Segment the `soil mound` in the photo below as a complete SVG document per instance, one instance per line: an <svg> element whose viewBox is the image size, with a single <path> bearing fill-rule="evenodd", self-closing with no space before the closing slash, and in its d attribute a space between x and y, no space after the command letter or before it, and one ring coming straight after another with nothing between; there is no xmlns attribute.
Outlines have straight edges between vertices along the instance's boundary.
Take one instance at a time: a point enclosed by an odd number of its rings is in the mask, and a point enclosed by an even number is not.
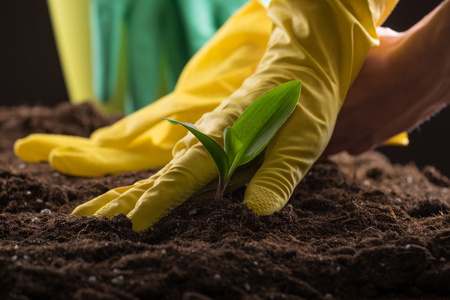
<svg viewBox="0 0 450 300"><path fill-rule="evenodd" d="M118 117L104 117L88 104L75 106L65 103L55 108L35 107L0 108L0 299L412 299L450 299L450 180L431 167L419 170L413 165L393 165L381 154L372 151L356 158L343 154L316 163L301 183L284 209L270 216L259 217L242 204L243 190L238 190L221 202L210 199L184 203L146 232L135 233L131 229L131 222L122 214L110 220L91 217L74 217L69 214L74 207L112 188L129 184L150 176L156 170L148 170L94 179L69 177L56 172L45 163L26 164L13 155L12 148L14 140L33 132L40 132L88 136L94 129L113 123Z"/></svg>

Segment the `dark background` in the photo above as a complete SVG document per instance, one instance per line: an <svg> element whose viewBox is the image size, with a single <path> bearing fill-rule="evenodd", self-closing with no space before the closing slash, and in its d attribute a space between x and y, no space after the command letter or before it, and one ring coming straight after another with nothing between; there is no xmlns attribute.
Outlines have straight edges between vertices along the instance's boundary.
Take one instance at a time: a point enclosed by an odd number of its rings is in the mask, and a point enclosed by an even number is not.
<svg viewBox="0 0 450 300"><path fill-rule="evenodd" d="M0 5L0 91L1 95L0 105L7 106L26 104L39 104L52 106L68 99L58 59L50 21L45 0L23 0L19 1L3 1ZM446 109L431 120L412 132L410 136L411 144L407 148L393 147L386 147L380 150L389 156L392 161L404 163L413 161L420 167L426 165L433 165L443 173L450 177L450 163L447 157L450 147L447 137L450 130L450 110ZM441 0L402 0L388 20L385 25L399 31L407 29L419 20L441 2Z"/></svg>

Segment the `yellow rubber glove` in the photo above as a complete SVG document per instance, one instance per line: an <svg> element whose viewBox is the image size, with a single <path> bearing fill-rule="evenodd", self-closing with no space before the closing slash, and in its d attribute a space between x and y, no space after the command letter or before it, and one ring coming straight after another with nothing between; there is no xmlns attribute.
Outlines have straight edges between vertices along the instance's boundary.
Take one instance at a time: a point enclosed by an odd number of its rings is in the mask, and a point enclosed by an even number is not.
<svg viewBox="0 0 450 300"><path fill-rule="evenodd" d="M187 133L183 128L171 125L160 117L169 117L182 121L194 123L205 113L214 109L224 99L231 95L255 69L265 51L273 22L267 17L266 8L257 1L250 1L225 24L217 33L188 63L180 77L174 92L152 104L124 118L113 125L99 129L88 138L43 134L33 134L16 142L14 147L16 155L28 162L49 161L53 168L62 173L77 176L94 177L149 168L162 167L172 159L172 147Z"/></svg>
<svg viewBox="0 0 450 300"><path fill-rule="evenodd" d="M302 80L302 94L294 112L267 147L263 163L249 183L243 201L258 214L270 214L282 208L290 197L295 187L323 151L331 136L337 115L349 88L356 76L370 48L376 46L378 42L375 28L379 18L385 17L386 5L393 2L386 1L322 0L314 1L272 0L268 13L274 24L267 50L254 74L244 81L243 85L213 111L204 115L194 126L221 142L224 128L231 126L248 105L265 92L287 81L298 79ZM134 230L148 229L171 209L187 199L214 179L217 175L213 161L200 143L192 135L188 135L175 145L173 160L156 174L147 180L140 181L133 185L112 190L76 208L72 214L79 215L113 216L122 212L132 220Z"/></svg>

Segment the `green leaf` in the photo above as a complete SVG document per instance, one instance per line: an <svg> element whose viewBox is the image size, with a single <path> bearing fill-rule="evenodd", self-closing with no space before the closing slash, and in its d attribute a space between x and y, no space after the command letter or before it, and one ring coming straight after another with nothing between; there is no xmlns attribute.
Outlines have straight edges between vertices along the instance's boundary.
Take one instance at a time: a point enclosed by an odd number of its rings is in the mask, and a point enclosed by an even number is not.
<svg viewBox="0 0 450 300"><path fill-rule="evenodd" d="M223 181L227 178L229 169L229 165L227 155L219 143L209 136L203 133L193 125L189 123L181 122L168 118L163 117L162 119L168 120L171 124L176 125L182 125L192 133L204 146L213 159L217 167L220 177Z"/></svg>
<svg viewBox="0 0 450 300"><path fill-rule="evenodd" d="M250 105L237 120L232 127L232 131L235 136L232 141L227 141L233 145L228 147L233 149L234 158L229 156L229 160L231 165L229 173L231 174L237 167L250 161L260 153L294 110L299 99L301 88L301 82L297 80L285 83L267 92L261 96ZM236 140L240 141L241 145L234 144Z"/></svg>
<svg viewBox="0 0 450 300"><path fill-rule="evenodd" d="M227 127L224 131L224 142L225 150L211 137L199 131L194 125L167 118L163 118L175 125L181 124L193 134L194 134L207 150L213 159L219 171L219 182L216 195L216 199L221 199L226 186L232 174L237 167L250 161L260 153L294 110L299 99L301 88L301 81L292 81L283 84L269 91L257 99L245 110L232 127Z"/></svg>
<svg viewBox="0 0 450 300"><path fill-rule="evenodd" d="M225 151L227 155L229 161L228 161L230 168L236 155L242 147L243 143L237 135L235 131L232 127L227 127L224 131L224 141Z"/></svg>

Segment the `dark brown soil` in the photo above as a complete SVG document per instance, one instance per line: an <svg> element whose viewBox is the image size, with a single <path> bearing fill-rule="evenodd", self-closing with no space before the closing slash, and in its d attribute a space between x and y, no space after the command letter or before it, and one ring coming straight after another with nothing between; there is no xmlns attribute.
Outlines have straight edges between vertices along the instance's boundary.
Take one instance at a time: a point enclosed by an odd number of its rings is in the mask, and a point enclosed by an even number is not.
<svg viewBox="0 0 450 300"><path fill-rule="evenodd" d="M180 206L150 230L140 233L132 232L130 221L124 216L117 216L111 220L88 217L74 217L69 214L74 207L112 188L129 184L151 175L154 171L149 170L96 179L76 178L57 173L44 163L26 164L12 154L13 141L32 132L60 133L87 136L96 128L113 122L115 118L104 118L88 104L73 106L66 103L54 109L37 107L0 108L0 299L373 299L450 299L450 180L431 167L419 170L413 165L402 166L390 164L384 156L375 152L365 154L357 158L341 155L317 163L306 176L285 208L272 216L258 217L241 203L243 190L239 190L221 202L208 199Z"/></svg>

